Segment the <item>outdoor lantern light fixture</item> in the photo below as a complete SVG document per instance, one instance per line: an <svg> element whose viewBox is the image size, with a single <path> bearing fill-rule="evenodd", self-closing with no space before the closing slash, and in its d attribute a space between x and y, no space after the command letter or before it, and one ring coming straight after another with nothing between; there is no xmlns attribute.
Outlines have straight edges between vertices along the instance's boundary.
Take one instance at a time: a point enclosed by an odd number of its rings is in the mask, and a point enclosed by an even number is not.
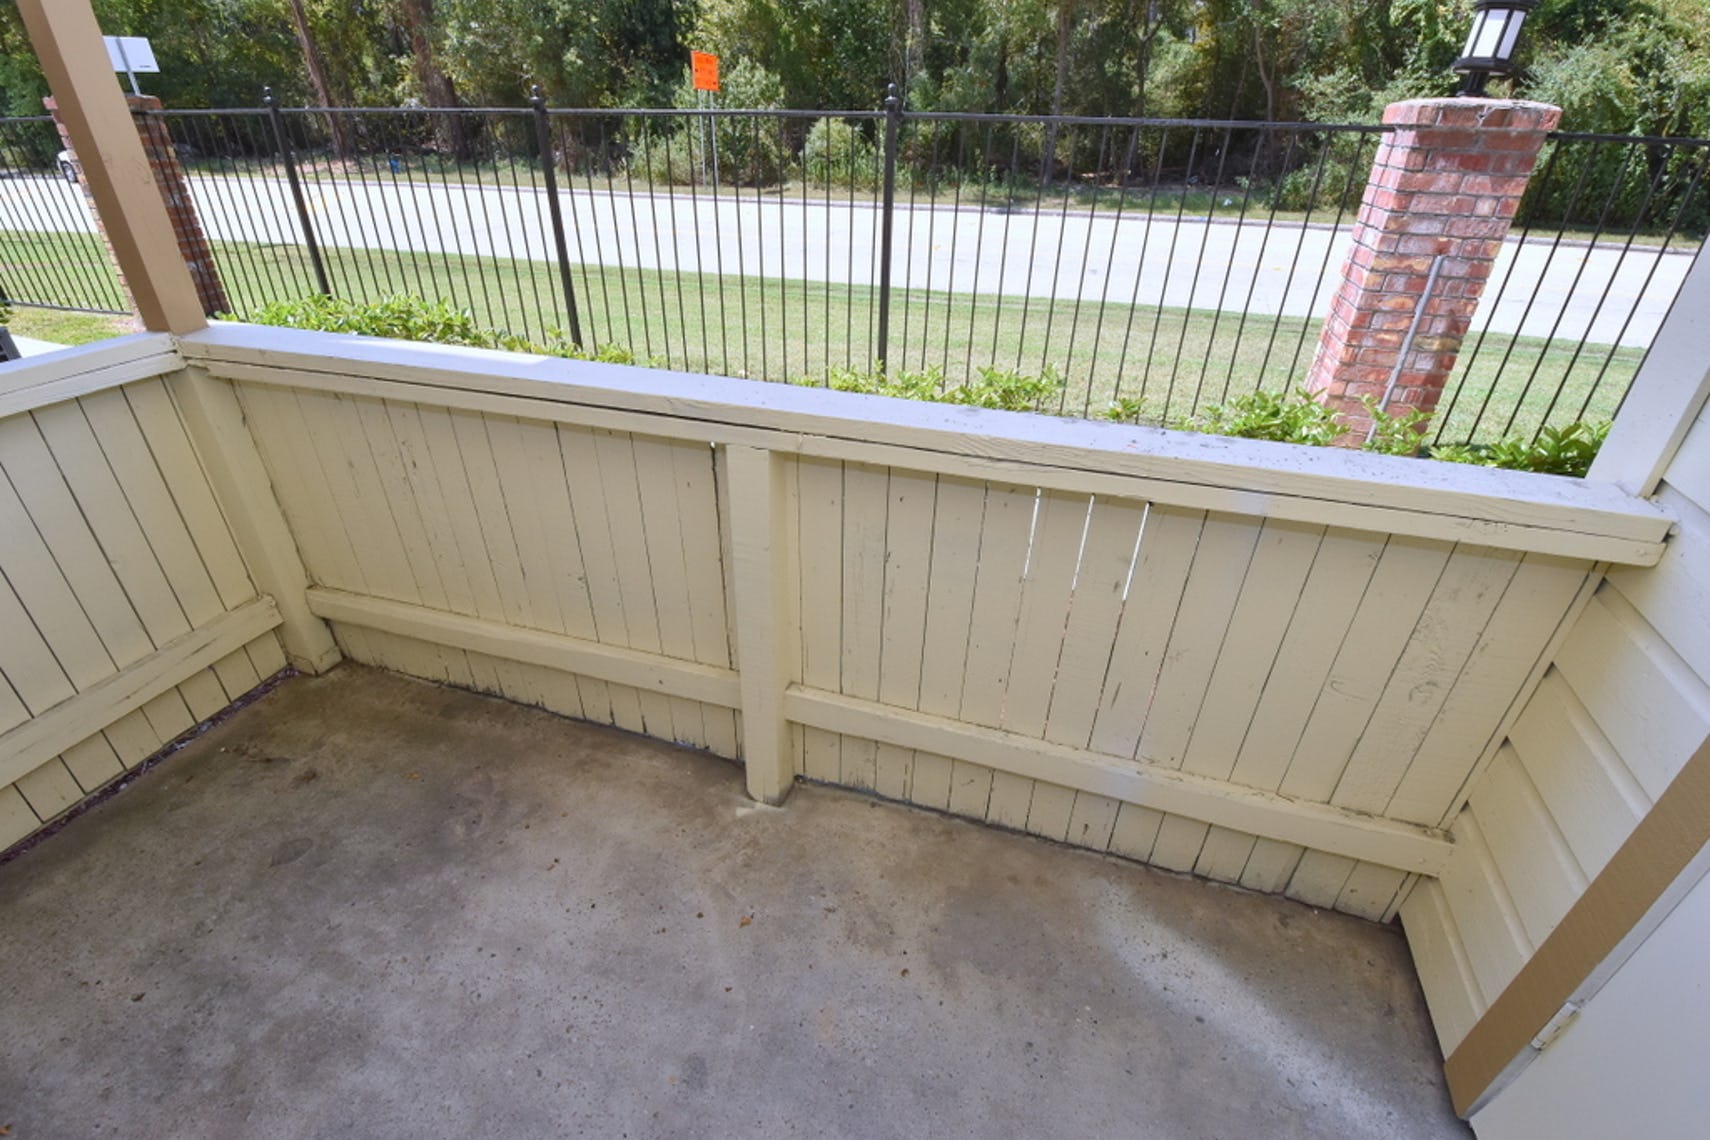
<svg viewBox="0 0 1710 1140"><path fill-rule="evenodd" d="M1465 79L1459 94L1465 96L1482 96L1489 75L1509 75L1522 27L1528 13L1537 6L1537 0L1477 0L1474 6L1474 22L1460 58L1454 62L1451 69L1464 75Z"/></svg>

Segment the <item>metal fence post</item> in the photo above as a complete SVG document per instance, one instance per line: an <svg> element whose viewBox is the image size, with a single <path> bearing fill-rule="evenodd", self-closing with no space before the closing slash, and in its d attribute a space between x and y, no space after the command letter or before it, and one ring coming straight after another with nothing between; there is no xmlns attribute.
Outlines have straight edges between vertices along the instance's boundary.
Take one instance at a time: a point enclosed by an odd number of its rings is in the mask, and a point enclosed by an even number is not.
<svg viewBox="0 0 1710 1140"><path fill-rule="evenodd" d="M332 293L301 185L283 121L283 116L271 87L264 87L263 104L267 110L277 146L284 165L290 191L320 293L330 297Z"/></svg>
<svg viewBox="0 0 1710 1140"><path fill-rule="evenodd" d="M533 85L530 102L533 111L557 260L571 338L578 349L584 346L571 274L567 243L558 191L550 124L542 89L539 85Z"/></svg>
<svg viewBox="0 0 1710 1140"><path fill-rule="evenodd" d="M894 224L895 190L899 132L903 112L897 84L891 83L885 101L884 169L881 226L879 305L877 332L877 354L878 370L882 375L887 369L892 280L892 244Z"/></svg>

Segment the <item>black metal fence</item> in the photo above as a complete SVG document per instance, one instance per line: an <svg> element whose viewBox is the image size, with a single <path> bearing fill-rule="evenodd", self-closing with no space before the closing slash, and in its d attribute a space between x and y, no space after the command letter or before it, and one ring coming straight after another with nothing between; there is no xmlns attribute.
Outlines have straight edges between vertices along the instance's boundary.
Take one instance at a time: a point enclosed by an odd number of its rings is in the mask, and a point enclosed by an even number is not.
<svg viewBox="0 0 1710 1140"><path fill-rule="evenodd" d="M907 113L893 103L876 112L550 109L539 103L518 109L165 111L232 304L239 316L318 292L369 302L406 292L471 312L477 322L531 339L616 347L666 367L779 380L844 381L877 373L948 388L978 377L1048 377L1044 410L1172 423L1255 387L1280 388L1305 376L1381 127ZM1480 440L1613 413L1706 228L1705 142L1555 135L1436 423L1440 441ZM97 242L82 275L49 288L48 268L64 273L76 187L58 182L57 224L4 178L0 193L0 282L14 302L113 308L95 286L108 271ZM5 169L40 192L55 177L40 150ZM25 274L17 250L55 253L62 264Z"/></svg>
<svg viewBox="0 0 1710 1140"><path fill-rule="evenodd" d="M49 116L0 119L0 303L116 314L127 312L127 301L72 171L63 161L57 129Z"/></svg>

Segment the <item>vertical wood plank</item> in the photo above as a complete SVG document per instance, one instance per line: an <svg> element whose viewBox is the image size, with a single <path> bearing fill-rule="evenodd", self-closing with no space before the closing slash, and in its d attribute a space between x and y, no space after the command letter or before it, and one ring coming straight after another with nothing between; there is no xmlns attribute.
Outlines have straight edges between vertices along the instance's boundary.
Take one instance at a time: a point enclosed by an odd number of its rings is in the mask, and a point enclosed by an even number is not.
<svg viewBox="0 0 1710 1140"><path fill-rule="evenodd" d="M1240 885L1249 889L1266 893L1280 893L1285 890L1305 852L1301 846L1260 837L1255 842L1239 879Z"/></svg>
<svg viewBox="0 0 1710 1140"><path fill-rule="evenodd" d="M1382 537L1331 528L1325 533L1256 710L1244 736L1233 772L1229 778L1240 785L1274 791L1282 784L1317 697L1326 681L1384 549Z"/></svg>
<svg viewBox="0 0 1710 1140"><path fill-rule="evenodd" d="M1489 756L1504 720L1519 713L1514 704L1528 693L1528 676L1542 676L1542 657L1565 623L1575 620L1593 584L1582 562L1533 554L1524 558L1443 705L1442 710L1417 750L1402 781L1383 810L1390 817L1432 826L1446 826L1464 800L1472 773L1465 758Z"/></svg>
<svg viewBox="0 0 1710 1140"><path fill-rule="evenodd" d="M977 562L972 612L959 718L970 723L992 727L1002 726L1003 708L1016 640L1024 571L1031 537L1036 493L1033 489L992 486L987 493Z"/></svg>
<svg viewBox="0 0 1710 1140"><path fill-rule="evenodd" d="M1120 807L1113 828L1108 849L1112 853L1143 862L1150 861L1164 817L1161 812L1124 802Z"/></svg>
<svg viewBox="0 0 1710 1140"><path fill-rule="evenodd" d="M1038 498L1036 522L1022 588L1015 645L1005 691L1003 721L1009 731L1029 737L1043 737L1063 653L1077 573L1091 505L1088 497L1044 492Z"/></svg>
<svg viewBox="0 0 1710 1140"><path fill-rule="evenodd" d="M1285 891L1287 897L1325 910L1333 907L1357 865L1354 860L1309 849L1303 854Z"/></svg>
<svg viewBox="0 0 1710 1140"><path fill-rule="evenodd" d="M804 685L837 692L841 684L843 585L843 475L840 463L801 459L794 462L798 535L797 584L800 600L800 675ZM810 778L835 783L841 778L841 744L836 735L809 728L803 732L803 773Z"/></svg>
<svg viewBox="0 0 1710 1140"><path fill-rule="evenodd" d="M1109 847L1117 816L1122 805L1120 801L1086 792L1077 792L1071 813L1066 841L1075 845L1102 851Z"/></svg>
<svg viewBox="0 0 1710 1140"><path fill-rule="evenodd" d="M47 822L83 798L83 792L61 759L56 758L17 780L13 786L23 795L30 808L41 821Z"/></svg>
<svg viewBox="0 0 1710 1140"><path fill-rule="evenodd" d="M1212 825L1208 830L1193 869L1195 874L1225 883L1239 883L1255 844L1254 836Z"/></svg>
<svg viewBox="0 0 1710 1140"><path fill-rule="evenodd" d="M1451 552L1445 543L1396 537L1390 539L1323 687L1318 694L1280 789L1282 794L1314 802L1328 801L1427 603Z"/></svg>
<svg viewBox="0 0 1710 1140"><path fill-rule="evenodd" d="M1145 504L1100 498L1094 503L1086 535L1045 728L1044 738L1053 742L1083 748L1088 746L1106 677L1141 526L1145 516Z"/></svg>
<svg viewBox="0 0 1710 1140"><path fill-rule="evenodd" d="M1492 761L1470 806L1512 899L1524 933L1533 944L1541 944L1585 889L1589 882L1512 748L1504 746Z"/></svg>
<svg viewBox="0 0 1710 1140"><path fill-rule="evenodd" d="M1643 619L1633 612L1618 593L1606 587L1591 600L1556 655L1555 666L1635 775L1648 797L1657 798L1710 731L1710 698L1705 685Z"/></svg>
<svg viewBox="0 0 1710 1140"><path fill-rule="evenodd" d="M1415 889L1401 909L1401 920L1442 1051L1447 1056L1464 1037L1486 1007L1445 899L1443 889L1436 880L1426 879Z"/></svg>
<svg viewBox="0 0 1710 1140"><path fill-rule="evenodd" d="M1265 521L1191 733L1182 766L1186 771L1227 781L1230 776L1297 607L1307 577L1317 557L1325 528L1273 519Z"/></svg>
<svg viewBox="0 0 1710 1140"><path fill-rule="evenodd" d="M1336 805L1371 814L1382 813L1396 791L1515 575L1520 559L1515 552L1462 545L1452 553L1355 747L1330 799Z"/></svg>
<svg viewBox="0 0 1710 1140"><path fill-rule="evenodd" d="M606 502L609 525L608 531L618 572L618 583L629 647L650 652L661 652L660 625L653 574L644 532L633 442L629 434L609 431L595 431L592 437ZM658 693L640 693L643 718L650 734L676 740L679 734L674 722L672 702Z"/></svg>
<svg viewBox="0 0 1710 1140"><path fill-rule="evenodd" d="M1257 520L1214 512L1206 517L1160 671L1135 755L1143 761L1171 768L1180 767L1214 667L1225 639L1262 530Z"/></svg>
<svg viewBox="0 0 1710 1140"><path fill-rule="evenodd" d="M1191 872L1197 863L1209 833L1209 826L1205 823L1166 813L1162 818L1153 848L1147 861L1156 866L1183 873Z"/></svg>
<svg viewBox="0 0 1710 1140"><path fill-rule="evenodd" d="M942 476L937 484L928 591L928 604L921 665L919 710L952 718L958 714L967 662L980 538L986 495L984 484Z"/></svg>
<svg viewBox="0 0 1710 1140"><path fill-rule="evenodd" d="M1089 745L1100 753L1130 758L1135 755L1199 539L1207 513L1155 505L1148 507L1140 539L1139 553L1128 589Z"/></svg>
<svg viewBox="0 0 1710 1140"><path fill-rule="evenodd" d="M848 463L843 466L841 552L842 595L839 664L839 691L869 700L879 699L884 627L889 493L889 470L864 464ZM840 783L871 791L877 784L877 744L846 736L841 739Z"/></svg>
<svg viewBox="0 0 1710 1140"><path fill-rule="evenodd" d="M1472 813L1464 811L1454 825L1456 853L1440 879L1449 910L1467 952L1468 959L1482 994L1499 994L1528 958L1532 949L1492 857L1482 831Z"/></svg>
<svg viewBox="0 0 1710 1140"><path fill-rule="evenodd" d="M908 795L911 802L936 810L947 811L950 803L954 762L947 757L925 752L914 752L912 762Z"/></svg>
<svg viewBox="0 0 1710 1140"><path fill-rule="evenodd" d="M38 829L41 823L15 785L0 786L0 853L6 850Z"/></svg>
<svg viewBox="0 0 1710 1140"><path fill-rule="evenodd" d="M1381 921L1392 905L1407 876L1405 872L1368 863L1360 862L1352 871L1333 905L1337 911L1374 921Z"/></svg>
<svg viewBox="0 0 1710 1140"><path fill-rule="evenodd" d="M706 444L676 441L671 444L676 500L679 505L679 533L686 571L695 659L704 663L727 667L731 666L725 559L723 550L713 448ZM717 754L731 759L739 756L735 712L705 705L701 711L707 747Z"/></svg>
<svg viewBox="0 0 1710 1140"><path fill-rule="evenodd" d="M1510 741L1552 818L1556 821L1584 876L1596 877L1650 808L1649 798L1559 674L1548 673L1510 732Z"/></svg>
<svg viewBox="0 0 1710 1140"><path fill-rule="evenodd" d="M1029 832L1061 843L1068 839L1077 793L1072 789L1041 782L1035 782L1024 828Z"/></svg>

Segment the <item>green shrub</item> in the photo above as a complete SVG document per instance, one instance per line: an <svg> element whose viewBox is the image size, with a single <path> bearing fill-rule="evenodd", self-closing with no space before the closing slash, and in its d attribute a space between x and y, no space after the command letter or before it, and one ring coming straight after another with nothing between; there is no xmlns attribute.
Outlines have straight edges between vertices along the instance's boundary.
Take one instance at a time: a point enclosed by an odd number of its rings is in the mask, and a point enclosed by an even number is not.
<svg viewBox="0 0 1710 1140"><path fill-rule="evenodd" d="M1252 439L1325 446L1335 441L1345 430L1338 415L1303 391L1294 389L1283 391L1260 390L1240 396L1226 404L1209 406L1201 414L1180 426L1188 430Z"/></svg>
<svg viewBox="0 0 1710 1140"><path fill-rule="evenodd" d="M415 341L512 351L621 364L638 364L633 351L618 345L600 345L592 349L578 348L561 330L551 330L545 343L479 325L469 311L456 309L443 301L427 301L409 294L399 294L377 302L363 302L316 294L297 300L271 302L250 312L246 318L250 323Z"/></svg>
<svg viewBox="0 0 1710 1140"><path fill-rule="evenodd" d="M1441 445L1430 449L1429 456L1438 460L1541 473L1584 477L1606 438L1611 425L1606 422L1596 423L1576 422L1560 427L1544 427L1536 440L1512 436L1490 445Z"/></svg>
<svg viewBox="0 0 1710 1140"><path fill-rule="evenodd" d="M1403 456L1417 456L1421 449L1426 428L1432 413L1415 407L1400 415L1394 415L1379 407L1375 398L1368 396L1362 399L1375 427L1371 437L1363 444L1364 449L1384 454Z"/></svg>
<svg viewBox="0 0 1710 1140"><path fill-rule="evenodd" d="M807 135L802 162L804 179L814 187L874 191L881 188L882 168L877 143L868 136L864 125L831 118L817 120Z"/></svg>
<svg viewBox="0 0 1710 1140"><path fill-rule="evenodd" d="M953 387L947 387L942 371L935 366L919 371L904 370L893 376L833 366L822 380L808 375L791 381L797 385L923 401L1015 411L1035 411L1064 391L1065 380L1054 368L1047 366L1041 376L1036 377L1009 370L990 367L978 369L976 378Z"/></svg>

